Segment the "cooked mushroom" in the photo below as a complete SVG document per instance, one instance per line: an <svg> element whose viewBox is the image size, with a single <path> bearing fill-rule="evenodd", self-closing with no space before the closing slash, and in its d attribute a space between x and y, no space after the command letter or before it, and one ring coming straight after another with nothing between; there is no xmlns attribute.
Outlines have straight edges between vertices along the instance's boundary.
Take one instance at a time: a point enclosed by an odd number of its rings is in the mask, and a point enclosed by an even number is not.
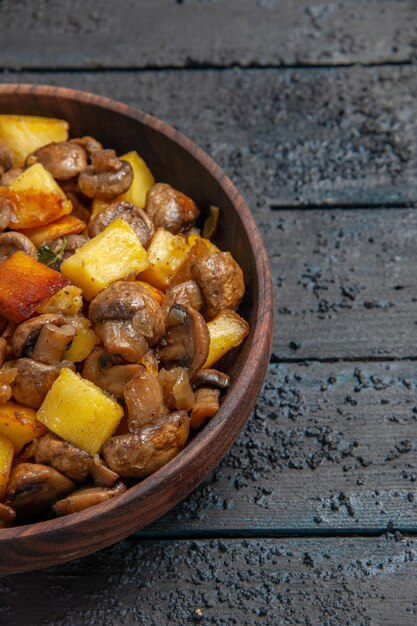
<svg viewBox="0 0 417 626"><path fill-rule="evenodd" d="M126 491L126 486L122 483L117 483L113 488L99 487L88 487L77 490L65 498L58 501L52 506L54 512L60 516L78 512L107 500Z"/></svg>
<svg viewBox="0 0 417 626"><path fill-rule="evenodd" d="M158 375L158 380L162 389L163 395L163 401L166 407L170 410L183 410L190 411L193 407L195 402L194 393L191 387L187 371L183 368L179 367L175 367L169 370L162 368Z"/></svg>
<svg viewBox="0 0 417 626"><path fill-rule="evenodd" d="M82 147L86 150L88 154L97 151L102 150L102 145L99 141L94 138L90 136L82 136L84 137L70 139L70 143L73 143Z"/></svg>
<svg viewBox="0 0 417 626"><path fill-rule="evenodd" d="M87 153L83 147L73 142L54 142L41 147L27 157L26 162L26 167L37 163L41 163L45 169L49 171L56 180L68 180L80 174L87 166Z"/></svg>
<svg viewBox="0 0 417 626"><path fill-rule="evenodd" d="M139 370L142 366L132 363L126 363L120 356L113 354L109 354L104 348L95 348L86 359L83 367L82 376L92 382L105 391L110 393L119 399L123 399L123 391L125 386Z"/></svg>
<svg viewBox="0 0 417 626"><path fill-rule="evenodd" d="M50 466L69 477L72 480L76 482L83 482L86 478L89 472L93 462L93 458L91 454L66 441L62 440L50 433L48 433L35 441L33 455L36 463Z"/></svg>
<svg viewBox="0 0 417 626"><path fill-rule="evenodd" d="M145 210L153 222L156 228L162 227L174 234L179 232L185 230L194 223L199 214L198 208L194 201L184 194L165 183L156 183L150 190L147 196Z"/></svg>
<svg viewBox="0 0 417 626"><path fill-rule="evenodd" d="M8 146L4 142L0 140L0 177L11 168L13 163L13 155Z"/></svg>
<svg viewBox="0 0 417 626"><path fill-rule="evenodd" d="M12 343L13 349L16 357L27 357L31 356L38 339L43 326L47 324L52 324L56 326L62 326L67 323L65 317L57 313L55 314L44 314L27 320L19 325L13 334Z"/></svg>
<svg viewBox="0 0 417 626"><path fill-rule="evenodd" d="M119 354L127 361L131 363L138 362L146 352L148 348L158 342L164 331L164 323L161 308L157 302L143 286L135 282L128 282L120 281L114 283L101 292L92 300L89 310L89 316L95 327L95 331L102 340L108 352L112 354Z"/></svg>
<svg viewBox="0 0 417 626"><path fill-rule="evenodd" d="M110 205L98 213L89 223L88 230L90 237L94 237L104 230L111 222L120 217L130 224L144 247L147 248L154 234L155 230L153 223L146 213L132 203L125 201L118 201Z"/></svg>
<svg viewBox="0 0 417 626"><path fill-rule="evenodd" d="M124 396L128 412L128 428L132 432L147 426L154 424L164 416L167 412L164 404L162 390L157 378L146 371L145 367L139 364L138 369L135 375L126 385L124 389Z"/></svg>
<svg viewBox="0 0 417 626"><path fill-rule="evenodd" d="M72 190L65 192L67 197L71 202L73 208L70 215L75 217L88 224L91 216L91 211L87 207L80 196Z"/></svg>
<svg viewBox="0 0 417 626"><path fill-rule="evenodd" d="M217 412L219 408L219 400L220 390L210 387L201 387L195 391L195 403L191 413L190 422L191 429L197 429L207 420L214 416Z"/></svg>
<svg viewBox="0 0 417 626"><path fill-rule="evenodd" d="M0 263L11 256L19 249L37 260L37 249L28 237L27 237L21 233L8 231L0 234Z"/></svg>
<svg viewBox="0 0 417 626"><path fill-rule="evenodd" d="M146 427L140 431L113 437L106 441L102 449L102 454L109 467L123 477L145 478L163 466L182 450L187 440L189 433L189 416L184 410L169 414L163 418L158 424Z"/></svg>
<svg viewBox="0 0 417 626"><path fill-rule="evenodd" d="M130 163L117 158L116 154L114 150L98 150L91 153L91 157L92 165L88 166L78 177L78 185L82 193L90 198L97 198L105 200L111 200L128 190L133 180L133 171Z"/></svg>
<svg viewBox="0 0 417 626"><path fill-rule="evenodd" d="M93 456L93 461L92 465L90 469L90 474L93 479L95 485L103 487L111 487L115 484L119 477L119 475L104 464L101 458L97 454Z"/></svg>
<svg viewBox="0 0 417 626"><path fill-rule="evenodd" d="M0 181L2 186L10 186L18 177L24 170L20 167L16 166L12 167L7 171L0 177Z"/></svg>
<svg viewBox="0 0 417 626"><path fill-rule="evenodd" d="M40 464L23 462L16 465L12 468L8 483L6 495L7 504L12 505L20 517L32 515L41 511L61 497L74 490L75 486L71 480L53 468L45 465Z"/></svg>
<svg viewBox="0 0 417 626"><path fill-rule="evenodd" d="M220 389L225 389L229 387L230 381L230 376L224 373L214 369L202 369L196 374L191 382L194 388L197 388L203 385L208 385L216 387Z"/></svg>
<svg viewBox="0 0 417 626"><path fill-rule="evenodd" d="M202 315L191 307L176 304L170 307L166 323L166 333L158 347L158 356L165 367L179 366L187 368L189 378L192 379L195 375L203 366L207 359L209 347L209 333L207 325Z"/></svg>
<svg viewBox="0 0 417 626"><path fill-rule="evenodd" d="M166 292L162 307L164 317L166 317L171 306L175 304L180 304L186 306L190 306L199 312L203 308L204 302L201 291L196 281L192 280L187 281L171 287Z"/></svg>
<svg viewBox="0 0 417 626"><path fill-rule="evenodd" d="M66 367L75 371L75 365L68 361L52 364L41 363L29 358L22 358L13 361L9 361L4 364L3 368L16 368L18 371L16 378L11 384L13 398L20 403L33 408L39 408L44 400L47 393L60 373L62 368Z"/></svg>
<svg viewBox="0 0 417 626"><path fill-rule="evenodd" d="M226 308L236 310L239 305L244 293L244 282L242 270L229 252L216 252L209 255L200 257L195 261L191 267L191 274L198 284L203 293L206 305L206 311L209 319L213 318L222 310Z"/></svg>
<svg viewBox="0 0 417 626"><path fill-rule="evenodd" d="M16 517L16 511L11 507L3 503L0 503L0 529L5 528L11 525L14 521Z"/></svg>
<svg viewBox="0 0 417 626"><path fill-rule="evenodd" d="M40 333L32 354L32 359L49 364L60 362L66 349L73 339L76 333L75 327L70 324L65 324L60 327L56 325L48 323L43 326Z"/></svg>

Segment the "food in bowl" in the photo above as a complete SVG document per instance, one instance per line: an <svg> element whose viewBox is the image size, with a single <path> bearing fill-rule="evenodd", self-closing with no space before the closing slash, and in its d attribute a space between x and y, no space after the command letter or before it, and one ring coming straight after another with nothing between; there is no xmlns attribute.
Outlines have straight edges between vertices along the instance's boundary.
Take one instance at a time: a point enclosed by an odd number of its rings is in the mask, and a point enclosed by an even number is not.
<svg viewBox="0 0 417 626"><path fill-rule="evenodd" d="M236 312L244 292L243 271L229 252L220 251L211 240L219 219L219 209L213 207L200 230L200 210L191 198L164 182L156 182L146 163L135 150L119 157L92 137L69 138L68 124L64 120L0 114L0 528L52 511L58 516L79 511L124 492L129 485L154 473L183 449L192 430L197 430L218 411L220 393L229 386L229 376L213 367L224 354L241 343L248 333L248 323Z"/></svg>

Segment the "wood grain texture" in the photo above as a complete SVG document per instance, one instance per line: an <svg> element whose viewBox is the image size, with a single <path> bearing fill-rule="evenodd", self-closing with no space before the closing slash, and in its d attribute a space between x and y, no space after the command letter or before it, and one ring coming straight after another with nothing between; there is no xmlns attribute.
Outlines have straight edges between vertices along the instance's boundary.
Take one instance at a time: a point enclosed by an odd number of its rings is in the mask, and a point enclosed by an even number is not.
<svg viewBox="0 0 417 626"><path fill-rule="evenodd" d="M64 85L113 97L154 115L179 129L209 153L233 180L255 213L274 205L283 208L302 205L394 205L415 201L417 192L417 67L409 67L264 70L189 71L65 73L2 73L0 82L28 82Z"/></svg>
<svg viewBox="0 0 417 626"><path fill-rule="evenodd" d="M414 0L350 0L346 2L317 2L313 0L214 0L124 0L116 6L109 0L74 0L70 3L54 0L2 0L0 7L0 66L13 68L37 68L68 67L72 68L173 66L178 67L204 64L225 66L363 63L406 62L415 59L417 35Z"/></svg>
<svg viewBox="0 0 417 626"><path fill-rule="evenodd" d="M402 361L394 363L306 363L271 366L255 410L244 431L229 453L206 483L169 514L142 532L142 536L185 536L207 534L230 536L265 533L290 534L353 532L377 533L393 528L417 533L417 450L416 435L417 413L417 367L415 362Z"/></svg>
<svg viewBox="0 0 417 626"><path fill-rule="evenodd" d="M0 594L8 603L0 606L0 621L11 626L27 626L29 606L31 623L47 626L66 626L76 624L87 626L103 626L109 624L156 626L166 625L175 626L197 623L225 626L274 626L322 624L329 626L373 626L412 626L416 623L417 599L415 584L417 573L417 541L396 534L374 539L288 539L136 542L128 541L79 561L39 572L0 579Z"/></svg>
<svg viewBox="0 0 417 626"><path fill-rule="evenodd" d="M139 150L157 178L170 183L192 197L200 207L208 209L211 203L223 206L222 219L214 240L222 248L230 250L243 269L247 286L240 310L250 324L250 332L246 340L222 366L231 377L231 385L224 397L219 410L207 426L194 437L180 454L159 470L118 497L74 515L2 530L0 537L0 548L3 558L0 562L0 573L20 571L62 562L104 547L153 521L190 493L213 469L228 450L246 421L255 402L269 361L272 338L274 312L271 273L267 256L253 218L240 195L218 166L192 142L162 122L118 103L66 89L12 85L2 85L0 89L0 111L62 118L68 120L73 136L89 133L120 153L135 148Z"/></svg>

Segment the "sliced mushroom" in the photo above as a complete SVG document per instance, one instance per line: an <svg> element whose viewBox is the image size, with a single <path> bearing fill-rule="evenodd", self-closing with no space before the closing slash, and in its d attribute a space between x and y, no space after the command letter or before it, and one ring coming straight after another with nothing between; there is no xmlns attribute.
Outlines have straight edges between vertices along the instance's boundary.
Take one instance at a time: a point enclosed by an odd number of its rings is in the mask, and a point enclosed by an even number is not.
<svg viewBox="0 0 417 626"><path fill-rule="evenodd" d="M51 364L60 362L66 349L73 339L76 333L76 328L70 324L65 324L60 327L56 325L48 323L43 326L40 333L32 354L32 358L43 363Z"/></svg>
<svg viewBox="0 0 417 626"><path fill-rule="evenodd" d="M70 479L51 467L40 464L23 462L16 465L12 468L6 492L7 504L11 505L17 512L20 517L32 515L41 511L61 497L74 490L76 486Z"/></svg>
<svg viewBox="0 0 417 626"><path fill-rule="evenodd" d="M200 289L196 281L192 280L187 281L171 287L166 292L162 307L164 317L166 317L171 306L175 304L180 304L186 306L190 306L199 312L203 308L204 300Z"/></svg>
<svg viewBox="0 0 417 626"><path fill-rule="evenodd" d="M0 529L6 528L10 526L14 521L16 517L16 511L12 507L7 505L3 503L0 503Z"/></svg>
<svg viewBox="0 0 417 626"><path fill-rule="evenodd" d="M75 365L68 361L52 364L44 364L29 358L22 358L13 361L9 361L4 364L3 368L16 368L18 371L16 378L11 384L13 398L20 403L33 408L39 408L44 400L47 393L60 373L62 368L66 367L75 371Z"/></svg>
<svg viewBox="0 0 417 626"><path fill-rule="evenodd" d="M196 374L191 382L194 388L197 388L203 385L208 385L216 387L220 389L225 389L229 387L230 381L230 376L224 373L214 369L202 369Z"/></svg>
<svg viewBox="0 0 417 626"><path fill-rule="evenodd" d="M113 488L99 487L88 487L77 490L65 498L58 501L52 506L54 512L60 516L81 511L85 509L110 499L126 491L126 486L122 483L117 483Z"/></svg>
<svg viewBox="0 0 417 626"><path fill-rule="evenodd" d="M2 175L0 178L0 182L2 186L10 186L18 177L24 170L20 167L14 166L4 173Z"/></svg>
<svg viewBox="0 0 417 626"><path fill-rule="evenodd" d="M28 237L27 237L21 233L8 231L0 234L0 262L4 261L18 251L22 251L31 256L32 258L37 259L37 249Z"/></svg>
<svg viewBox="0 0 417 626"><path fill-rule="evenodd" d="M156 471L167 463L179 453L185 445L189 434L189 417L185 411L179 411L168 415L155 425L147 427L137 432L113 437L106 441L102 449L102 454L109 467L123 477L140 478L145 478Z"/></svg>
<svg viewBox="0 0 417 626"><path fill-rule="evenodd" d="M150 190L147 196L145 210L153 222L156 228L162 227L174 234L185 230L194 223L199 214L198 207L192 199L169 185L164 183L156 183Z"/></svg>
<svg viewBox="0 0 417 626"><path fill-rule="evenodd" d="M154 234L155 230L153 223L146 213L131 202L123 201L119 201L111 204L106 208L99 212L89 223L88 230L90 237L94 237L104 230L106 227L116 219L120 217L130 224L144 247L147 248Z"/></svg>
<svg viewBox="0 0 417 626"><path fill-rule="evenodd" d="M119 281L109 286L95 297L90 304L89 316L95 327L95 331L102 340L108 352L112 354L119 354L127 361L131 363L137 363L150 347L158 342L164 331L164 324L162 312L158 303L142 285L132 282Z"/></svg>
<svg viewBox="0 0 417 626"><path fill-rule="evenodd" d="M125 386L139 370L142 366L131 363L126 363L119 355L109 354L104 348L95 348L90 354L85 361L82 373L83 377L89 380L105 391L109 392L118 399L123 399L123 391Z"/></svg>
<svg viewBox="0 0 417 626"><path fill-rule="evenodd" d="M166 323L166 333L158 347L158 355L160 360L166 368L177 366L187 368L189 378L192 379L195 375L203 366L207 359L210 341L208 327L202 315L191 307L176 304L170 307Z"/></svg>
<svg viewBox="0 0 417 626"><path fill-rule="evenodd" d="M139 364L138 369L135 375L126 385L124 389L124 396L128 412L128 427L131 432L156 423L159 420L167 413L166 409L164 405L162 390L157 378L146 371L145 367Z"/></svg>
<svg viewBox="0 0 417 626"><path fill-rule="evenodd" d="M78 177L78 185L82 193L89 198L96 198L106 200L111 200L128 190L133 180L133 171L130 163L117 158L116 154L114 150L98 150L91 153L91 157L92 165L88 166Z"/></svg>
<svg viewBox="0 0 417 626"><path fill-rule="evenodd" d="M11 168L13 163L13 154L9 148L4 142L0 140L0 177Z"/></svg>
<svg viewBox="0 0 417 626"><path fill-rule="evenodd" d="M210 387L201 387L195 391L195 403L190 416L190 424L192 429L197 429L207 420L214 416L217 412L219 408L219 402L220 390Z"/></svg>
<svg viewBox="0 0 417 626"><path fill-rule="evenodd" d="M95 485L103 487L112 487L120 477L116 472L114 472L104 464L101 458L97 454L93 456L93 461L92 465L90 469L90 474L94 481Z"/></svg>
<svg viewBox="0 0 417 626"><path fill-rule="evenodd" d="M158 375L158 380L162 389L163 395L163 401L166 407L170 410L183 410L190 411L193 407L195 402L194 393L191 387L187 371L183 368L179 367L175 367L169 370L162 368Z"/></svg>
<svg viewBox="0 0 417 626"><path fill-rule="evenodd" d="M57 313L58 314L44 314L27 320L19 325L15 331L12 340L13 349L16 357L27 357L31 356L37 342L43 326L48 324L52 324L56 326L62 326L67 323L65 317Z"/></svg>
<svg viewBox="0 0 417 626"><path fill-rule="evenodd" d="M73 142L54 142L41 147L33 153L28 156L26 160L26 167L37 163L41 163L45 169L49 171L56 180L68 180L80 174L87 166L87 153L83 147Z"/></svg>
<svg viewBox="0 0 417 626"><path fill-rule="evenodd" d="M203 293L206 305L206 311L209 319L213 318L222 310L227 308L233 310L237 309L243 296L245 288L244 283L243 273L240 267L229 252L216 252L209 255L200 257L195 261L191 267L191 274L198 284Z"/></svg>
<svg viewBox="0 0 417 626"><path fill-rule="evenodd" d="M55 436L50 433L48 433L35 441L34 450L33 455L36 463L50 466L69 477L72 480L76 482L83 482L89 473L93 463L93 459L92 455L74 445Z"/></svg>

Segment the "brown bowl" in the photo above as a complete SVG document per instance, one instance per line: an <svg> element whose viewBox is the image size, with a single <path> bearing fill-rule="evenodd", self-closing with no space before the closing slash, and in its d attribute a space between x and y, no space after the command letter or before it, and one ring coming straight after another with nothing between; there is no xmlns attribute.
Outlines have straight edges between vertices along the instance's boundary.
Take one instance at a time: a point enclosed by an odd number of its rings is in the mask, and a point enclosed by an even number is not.
<svg viewBox="0 0 417 626"><path fill-rule="evenodd" d="M0 85L0 113L30 114L64 118L69 122L72 136L91 135L120 153L135 149L143 156L157 180L169 183L192 197L202 209L207 208L212 204L221 207L221 219L215 242L219 247L232 253L244 271L247 289L239 312L249 321L251 330L247 340L221 365L231 376L232 383L217 414L188 444L178 456L157 472L113 499L82 512L51 520L0 530L0 575L36 569L68 561L103 548L146 526L165 513L197 487L219 462L229 449L245 423L256 401L270 357L274 312L272 277L267 255L258 230L247 206L231 182L210 157L188 139L162 121L115 101L65 88L25 85Z"/></svg>

